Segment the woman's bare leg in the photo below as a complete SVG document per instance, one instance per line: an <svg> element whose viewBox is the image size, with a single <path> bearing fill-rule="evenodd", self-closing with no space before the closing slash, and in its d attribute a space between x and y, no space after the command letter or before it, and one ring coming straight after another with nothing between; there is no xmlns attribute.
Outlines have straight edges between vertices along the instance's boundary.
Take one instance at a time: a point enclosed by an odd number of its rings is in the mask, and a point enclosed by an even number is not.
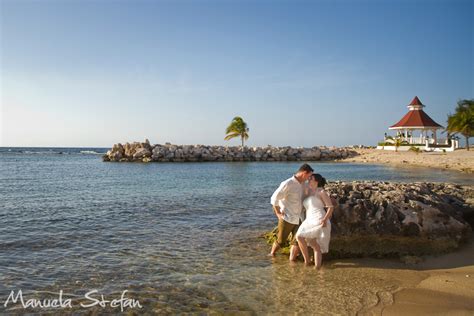
<svg viewBox="0 0 474 316"><path fill-rule="evenodd" d="M297 237L297 241L300 249L303 255L306 266L310 264L310 260L308 251L308 247L306 241L304 237Z"/></svg>
<svg viewBox="0 0 474 316"><path fill-rule="evenodd" d="M311 248L313 248L314 252L314 256L315 266L318 270L321 267L322 263L322 255L321 250L319 245L316 241L316 239L312 239L308 241L308 242Z"/></svg>

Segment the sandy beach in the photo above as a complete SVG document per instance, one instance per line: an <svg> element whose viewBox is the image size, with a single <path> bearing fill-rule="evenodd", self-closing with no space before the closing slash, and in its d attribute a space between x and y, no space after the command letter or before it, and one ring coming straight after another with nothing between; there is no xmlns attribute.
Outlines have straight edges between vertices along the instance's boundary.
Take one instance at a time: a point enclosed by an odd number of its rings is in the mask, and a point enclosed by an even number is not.
<svg viewBox="0 0 474 316"><path fill-rule="evenodd" d="M415 286L407 286L398 291L394 295L394 303L385 307L380 311L382 315L472 315L474 314L474 243L472 239L471 242L460 250L456 252L437 257L427 258L422 262L413 265L413 268L421 273L429 275Z"/></svg>
<svg viewBox="0 0 474 316"><path fill-rule="evenodd" d="M398 165L409 166L430 167L458 171L466 173L474 173L474 150L468 151L464 149L457 150L453 152L442 153L438 152L423 152L419 153L409 152L399 152L370 149L355 149L360 154L358 156L342 160L340 160L345 162L368 163L376 163Z"/></svg>

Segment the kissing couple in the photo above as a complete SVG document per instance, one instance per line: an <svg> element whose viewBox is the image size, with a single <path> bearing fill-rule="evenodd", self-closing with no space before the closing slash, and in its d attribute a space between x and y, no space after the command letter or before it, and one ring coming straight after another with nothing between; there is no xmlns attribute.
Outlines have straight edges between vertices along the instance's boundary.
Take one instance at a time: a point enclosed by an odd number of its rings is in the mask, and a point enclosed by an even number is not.
<svg viewBox="0 0 474 316"><path fill-rule="evenodd" d="M314 263L317 269L321 267L322 257L322 253L328 253L331 229L330 219L334 210L334 206L328 194L324 189L327 180L319 174L313 174L313 169L307 164L303 164L294 176L282 182L271 198L271 203L278 220L277 239L273 244L270 255L275 256L276 251L281 248L287 240L290 233L292 233L292 238L290 242L290 261L295 261L300 250L303 255L305 264L309 266L311 262L308 251L308 246L312 248L314 252ZM306 211L303 213L303 205Z"/></svg>

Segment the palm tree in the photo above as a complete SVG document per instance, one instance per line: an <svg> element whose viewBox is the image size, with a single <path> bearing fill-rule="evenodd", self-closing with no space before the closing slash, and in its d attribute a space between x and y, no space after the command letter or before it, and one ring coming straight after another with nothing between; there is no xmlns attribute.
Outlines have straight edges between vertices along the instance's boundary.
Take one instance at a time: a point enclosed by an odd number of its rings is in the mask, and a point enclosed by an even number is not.
<svg viewBox="0 0 474 316"><path fill-rule="evenodd" d="M403 145L408 144L408 142L404 140L400 137L398 137L394 139L394 141L395 151L398 152L399 147Z"/></svg>
<svg viewBox="0 0 474 316"><path fill-rule="evenodd" d="M398 148L400 147L402 143L402 139L400 138L396 138L394 141L395 151L398 152Z"/></svg>
<svg viewBox="0 0 474 316"><path fill-rule="evenodd" d="M249 137L249 127L248 129L247 124L241 117L237 116L233 118L233 119L229 126L227 127L225 140L229 140L236 137L241 137L242 145L242 151L244 147L244 140L247 140Z"/></svg>
<svg viewBox="0 0 474 316"><path fill-rule="evenodd" d="M463 135L466 139L466 147L469 151L469 138L474 136L474 99L469 100L462 100L458 101L455 114L448 115L447 125L447 129L448 133L454 134L459 133Z"/></svg>

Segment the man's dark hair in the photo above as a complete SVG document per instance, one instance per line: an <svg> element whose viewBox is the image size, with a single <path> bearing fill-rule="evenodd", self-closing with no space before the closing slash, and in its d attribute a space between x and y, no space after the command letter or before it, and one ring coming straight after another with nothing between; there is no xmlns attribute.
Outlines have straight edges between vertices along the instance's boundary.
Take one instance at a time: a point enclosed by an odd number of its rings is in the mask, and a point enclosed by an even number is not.
<svg viewBox="0 0 474 316"><path fill-rule="evenodd" d="M306 164L301 165L299 169L298 168L298 172L312 172L314 171L310 165L305 163Z"/></svg>

